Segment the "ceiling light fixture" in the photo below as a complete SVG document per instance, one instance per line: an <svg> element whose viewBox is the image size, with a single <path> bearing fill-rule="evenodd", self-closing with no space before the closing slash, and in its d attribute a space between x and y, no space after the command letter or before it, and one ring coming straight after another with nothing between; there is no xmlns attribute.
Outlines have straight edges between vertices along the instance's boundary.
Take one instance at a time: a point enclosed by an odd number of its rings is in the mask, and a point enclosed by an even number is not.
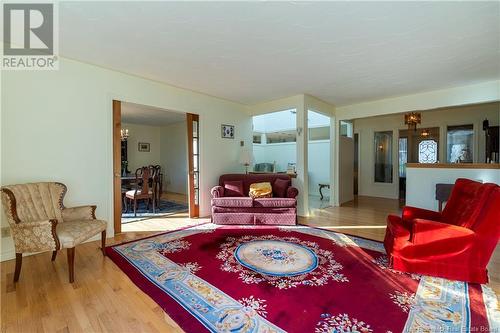
<svg viewBox="0 0 500 333"><path fill-rule="evenodd" d="M408 127L409 130L413 130L416 131L417 127L418 126L416 125L421 123L421 114L418 112L411 112L406 114L405 115L405 123Z"/></svg>
<svg viewBox="0 0 500 333"><path fill-rule="evenodd" d="M121 129L120 132L121 137L121 141L126 141L128 139L129 135L129 130L127 129Z"/></svg>

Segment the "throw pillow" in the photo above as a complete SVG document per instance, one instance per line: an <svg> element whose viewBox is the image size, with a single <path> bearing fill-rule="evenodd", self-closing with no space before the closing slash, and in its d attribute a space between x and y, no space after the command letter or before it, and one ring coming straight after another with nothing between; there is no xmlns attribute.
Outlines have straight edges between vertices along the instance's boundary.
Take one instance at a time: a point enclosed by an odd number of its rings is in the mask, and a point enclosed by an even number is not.
<svg viewBox="0 0 500 333"><path fill-rule="evenodd" d="M272 197L272 187L270 182L263 182L261 183L254 183L250 185L249 196L253 198L268 198Z"/></svg>
<svg viewBox="0 0 500 333"><path fill-rule="evenodd" d="M244 197L243 185L243 181L227 181L225 182L224 183L224 196L229 197Z"/></svg>
<svg viewBox="0 0 500 333"><path fill-rule="evenodd" d="M287 189L289 186L289 180L278 178L277 178L274 183L273 186L273 191L276 197L278 197L285 198Z"/></svg>

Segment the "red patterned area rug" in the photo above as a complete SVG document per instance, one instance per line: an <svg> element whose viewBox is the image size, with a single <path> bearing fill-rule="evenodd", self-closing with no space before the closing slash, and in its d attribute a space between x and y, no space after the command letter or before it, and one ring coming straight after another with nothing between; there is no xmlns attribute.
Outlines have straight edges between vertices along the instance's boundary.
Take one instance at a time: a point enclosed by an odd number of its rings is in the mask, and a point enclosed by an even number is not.
<svg viewBox="0 0 500 333"><path fill-rule="evenodd" d="M237 227L206 224L106 248L108 255L130 278L140 288L159 304L169 316L187 332L312 332L316 333L359 332L499 332L499 314L497 297L491 289L485 286L397 272L390 269L381 243L347 235L309 227Z"/></svg>

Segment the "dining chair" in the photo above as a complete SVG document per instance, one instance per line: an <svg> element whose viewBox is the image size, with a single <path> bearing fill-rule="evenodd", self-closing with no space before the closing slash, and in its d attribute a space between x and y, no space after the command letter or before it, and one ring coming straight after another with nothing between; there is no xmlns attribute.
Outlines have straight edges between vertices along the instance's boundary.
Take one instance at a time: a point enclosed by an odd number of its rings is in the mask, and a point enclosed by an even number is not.
<svg viewBox="0 0 500 333"><path fill-rule="evenodd" d="M162 190L163 182L163 174L160 165L152 165L151 167L153 171L153 177L152 181L153 185L153 190L155 197L156 206L159 210L160 207Z"/></svg>
<svg viewBox="0 0 500 333"><path fill-rule="evenodd" d="M153 213L155 213L155 196L153 190L150 186L150 180L152 177L152 169L148 166L139 168L135 172L135 189L130 190L126 192L125 196L128 201L126 212L128 212L131 200L133 201L134 213L134 217L138 216L137 215L137 204L138 200L147 200L147 207L148 211L151 203Z"/></svg>

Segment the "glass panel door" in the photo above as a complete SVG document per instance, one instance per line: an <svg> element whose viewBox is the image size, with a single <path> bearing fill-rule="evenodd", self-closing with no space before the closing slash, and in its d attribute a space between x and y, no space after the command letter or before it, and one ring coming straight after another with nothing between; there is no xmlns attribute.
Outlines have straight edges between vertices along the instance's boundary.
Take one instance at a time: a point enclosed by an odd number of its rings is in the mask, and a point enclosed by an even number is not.
<svg viewBox="0 0 500 333"><path fill-rule="evenodd" d="M188 158L189 160L188 165L189 173L188 177L189 189L189 214L190 218L199 217L199 202L200 198L199 193L199 181L200 163L199 146L200 142L199 133L199 116L195 114L189 114L188 112L187 117L188 148Z"/></svg>
<svg viewBox="0 0 500 333"><path fill-rule="evenodd" d="M392 174L393 170L392 155L392 139L393 135L392 131L385 131L383 132L375 132L374 135L375 157L374 174L374 181L382 183L392 183L393 179Z"/></svg>

